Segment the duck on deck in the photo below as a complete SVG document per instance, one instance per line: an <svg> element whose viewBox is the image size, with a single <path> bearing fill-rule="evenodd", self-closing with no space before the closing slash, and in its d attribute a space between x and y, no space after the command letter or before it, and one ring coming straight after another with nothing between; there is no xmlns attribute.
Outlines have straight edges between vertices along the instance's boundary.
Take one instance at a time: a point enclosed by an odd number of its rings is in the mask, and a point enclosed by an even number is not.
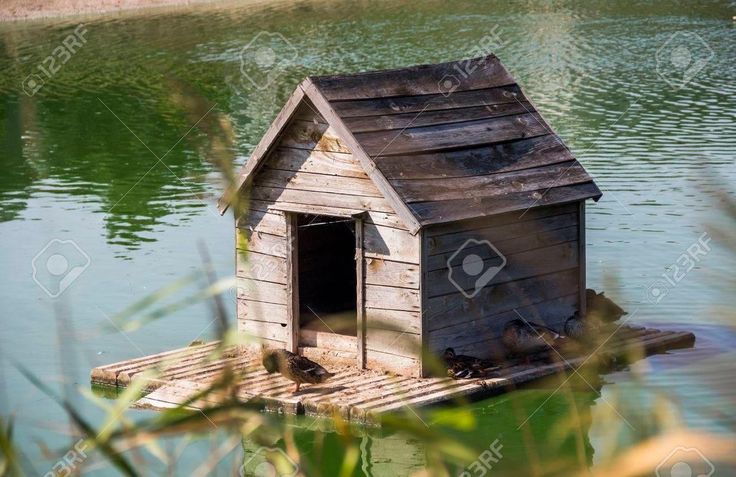
<svg viewBox="0 0 736 477"><path fill-rule="evenodd" d="M449 347L459 354L497 362L504 354L504 332L518 320L562 334L571 317L586 318L585 202L602 196L597 185L537 110L495 55L468 60L351 75L309 77L299 84L244 165L236 185L218 201L221 214L231 207L235 215L238 330L256 338L254 346L212 363L207 360L209 345L94 369L92 381L121 386L149 367L159 367L172 355L183 360L146 385L158 389L145 402L181 402L180 396L203 386L229 362L242 372L242 399L261 398L270 406L290 412L322 412L322 408L339 409L346 417L360 419L407 405L421 405L495 392L587 361L585 353L550 364L531 361L505 363L496 375L461 381L430 377L432 366ZM316 361L337 374L324 384L309 386L293 397L283 377L266 375L259 363L261 347L284 349ZM606 345L608 354L638 346L642 353L692 342L693 335L623 327Z"/></svg>

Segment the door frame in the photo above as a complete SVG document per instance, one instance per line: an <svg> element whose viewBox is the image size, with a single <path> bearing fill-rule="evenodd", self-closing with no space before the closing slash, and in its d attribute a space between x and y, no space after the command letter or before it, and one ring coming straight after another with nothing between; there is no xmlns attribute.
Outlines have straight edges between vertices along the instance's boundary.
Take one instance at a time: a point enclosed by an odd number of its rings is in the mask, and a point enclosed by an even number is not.
<svg viewBox="0 0 736 477"><path fill-rule="evenodd" d="M287 243L286 252L286 287L287 301L286 299L287 319L286 348L290 352L298 354L299 350L299 329L300 313L298 253L299 246L298 239L298 213L285 212L286 226L286 239Z"/></svg>
<svg viewBox="0 0 736 477"><path fill-rule="evenodd" d="M300 332L299 326L300 318L299 273L298 265L299 261L298 218L299 214L307 214L303 212L296 212L284 211L286 223L286 238L287 242L286 259L287 282L286 286L287 298L287 326L286 349L294 353L298 353ZM356 337L357 347L356 351L357 359L356 365L360 369L366 369L366 330L365 315L364 250L363 241L364 221L359 215L349 215L354 222L355 247L356 293ZM340 215L316 214L329 217L346 218Z"/></svg>
<svg viewBox="0 0 736 477"><path fill-rule="evenodd" d="M354 217L355 242L356 294L356 316L357 364L358 369L366 369L366 333L365 310L365 299L364 266L365 262L364 257L364 239L363 241L364 222L362 218L358 217Z"/></svg>

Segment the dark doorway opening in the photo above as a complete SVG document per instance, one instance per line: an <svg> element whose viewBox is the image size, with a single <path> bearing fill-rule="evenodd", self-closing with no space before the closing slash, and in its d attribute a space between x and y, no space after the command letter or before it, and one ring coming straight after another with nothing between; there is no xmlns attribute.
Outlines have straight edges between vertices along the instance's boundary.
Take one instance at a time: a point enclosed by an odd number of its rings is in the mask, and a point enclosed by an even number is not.
<svg viewBox="0 0 736 477"><path fill-rule="evenodd" d="M356 252L355 221L347 218L299 214L298 219L298 271L300 330L309 330L351 336L357 336L357 297L356 286L357 282L355 254Z"/></svg>

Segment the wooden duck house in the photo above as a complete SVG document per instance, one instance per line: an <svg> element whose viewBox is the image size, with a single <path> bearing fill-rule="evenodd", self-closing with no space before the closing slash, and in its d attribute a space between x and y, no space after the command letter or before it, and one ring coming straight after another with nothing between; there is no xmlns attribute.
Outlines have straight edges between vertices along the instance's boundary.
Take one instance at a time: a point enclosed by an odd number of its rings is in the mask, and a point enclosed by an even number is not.
<svg viewBox="0 0 736 477"><path fill-rule="evenodd" d="M507 391L547 376L589 364L601 368L695 343L693 333L628 326L625 322L600 324L601 345L504 360L493 372L454 380L434 366L447 347L481 359L505 354L503 336L507 323L522 319L561 331L569 316L585 314L585 200L602 196L594 182L541 116L497 58L493 55L472 60L353 75L307 78L296 89L242 169L236 185L219 203L221 212L232 206L236 216L239 331L258 337L252 347L238 348L217 341L97 367L91 371L91 382L122 389L139 379L148 393L135 406L158 409L183 406L204 411L233 399L275 412L343 417L359 423L380 424L381 416L440 403L461 402ZM263 368L259 347L285 348L318 360L336 374L328 381L294 393L291 380ZM223 378L234 378L233 387L208 389ZM437 369L444 377L427 376Z"/></svg>
<svg viewBox="0 0 736 477"><path fill-rule="evenodd" d="M287 348L327 363L331 360L404 375L425 376L431 355L441 355L445 348L483 358L497 353L504 324L521 317L561 330L566 319L585 307L585 201L602 196L598 187L494 55L463 61L349 75L310 77L299 84L244 165L235 190L219 201L221 214L232 204L236 217L238 297L237 312L239 329L257 337L267 346Z"/></svg>

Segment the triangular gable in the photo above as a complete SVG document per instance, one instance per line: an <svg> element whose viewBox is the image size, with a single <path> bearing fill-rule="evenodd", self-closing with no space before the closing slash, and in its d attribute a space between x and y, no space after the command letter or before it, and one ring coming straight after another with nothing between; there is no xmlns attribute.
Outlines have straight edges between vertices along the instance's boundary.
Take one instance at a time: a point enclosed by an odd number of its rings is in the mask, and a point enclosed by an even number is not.
<svg viewBox="0 0 736 477"><path fill-rule="evenodd" d="M385 178L380 172L331 107L326 99L308 77L299 84L256 147L241 171L233 194L239 194L246 185L252 180L259 168L265 161L273 146L278 142L278 138L282 134L302 102L308 99L320 114L338 134L358 160L366 173L393 208L397 215L412 234L417 233L421 226L409 209L401 200ZM218 202L218 208L221 214L225 213L232 201L232 197L222 196Z"/></svg>

